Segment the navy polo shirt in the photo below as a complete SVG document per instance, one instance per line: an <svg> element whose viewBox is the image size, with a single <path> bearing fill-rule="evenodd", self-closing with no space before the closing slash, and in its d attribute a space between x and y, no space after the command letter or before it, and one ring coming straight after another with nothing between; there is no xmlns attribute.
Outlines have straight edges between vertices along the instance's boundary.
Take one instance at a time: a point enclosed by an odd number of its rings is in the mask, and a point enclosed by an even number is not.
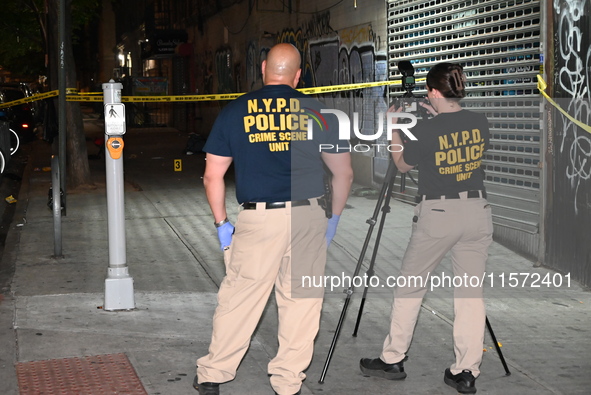
<svg viewBox="0 0 591 395"><path fill-rule="evenodd" d="M215 122L203 150L211 154L233 158L236 175L236 196L239 203L250 202L276 202L306 199L323 195L325 191L323 177L325 173L321 156L322 152L335 153L344 151L345 147L349 147L348 141L338 139L338 127L335 116L329 115L325 117L319 112L324 106L318 101L309 97L286 85L267 85L260 89L241 96L229 103L220 113ZM308 130L308 120L312 121L312 137Z"/></svg>

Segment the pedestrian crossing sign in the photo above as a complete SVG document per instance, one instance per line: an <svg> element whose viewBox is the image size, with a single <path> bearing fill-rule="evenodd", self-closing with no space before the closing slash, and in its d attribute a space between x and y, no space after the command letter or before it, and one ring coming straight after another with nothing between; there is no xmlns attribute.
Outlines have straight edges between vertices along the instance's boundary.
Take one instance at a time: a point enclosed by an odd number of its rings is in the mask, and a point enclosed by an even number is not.
<svg viewBox="0 0 591 395"><path fill-rule="evenodd" d="M123 103L106 103L105 106L105 135L121 135L125 134L126 130L125 123L125 107Z"/></svg>

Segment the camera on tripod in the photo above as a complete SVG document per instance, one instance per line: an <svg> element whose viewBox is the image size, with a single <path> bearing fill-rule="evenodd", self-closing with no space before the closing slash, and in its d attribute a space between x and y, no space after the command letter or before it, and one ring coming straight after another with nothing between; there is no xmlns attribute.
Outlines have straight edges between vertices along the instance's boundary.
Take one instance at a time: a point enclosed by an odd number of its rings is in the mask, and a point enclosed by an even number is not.
<svg viewBox="0 0 591 395"><path fill-rule="evenodd" d="M414 97L412 91L416 85L416 81L414 75L414 68L410 61L400 61L398 64L398 69L402 76L402 88L406 91L405 95L409 95L410 97Z"/></svg>
<svg viewBox="0 0 591 395"><path fill-rule="evenodd" d="M410 61L399 61L398 64L398 71L402 74L401 82L402 88L405 92L402 97L398 102L399 106L403 108L404 112L415 112L418 110L417 105L416 98L412 91L416 86L416 81L414 75L414 67Z"/></svg>

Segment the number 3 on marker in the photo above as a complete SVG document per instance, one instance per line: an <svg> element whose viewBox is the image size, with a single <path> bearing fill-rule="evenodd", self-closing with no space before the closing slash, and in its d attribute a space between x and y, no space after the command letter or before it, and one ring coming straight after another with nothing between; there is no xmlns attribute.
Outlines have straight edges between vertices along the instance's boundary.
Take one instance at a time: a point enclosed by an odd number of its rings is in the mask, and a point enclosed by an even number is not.
<svg viewBox="0 0 591 395"><path fill-rule="evenodd" d="M175 159L174 162L174 171L182 171L182 160L180 159Z"/></svg>

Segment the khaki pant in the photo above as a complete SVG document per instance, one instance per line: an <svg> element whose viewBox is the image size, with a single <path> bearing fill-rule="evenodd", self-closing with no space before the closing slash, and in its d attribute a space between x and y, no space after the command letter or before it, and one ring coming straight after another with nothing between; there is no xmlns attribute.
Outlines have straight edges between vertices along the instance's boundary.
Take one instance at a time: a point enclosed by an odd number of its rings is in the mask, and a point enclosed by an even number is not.
<svg viewBox="0 0 591 395"><path fill-rule="evenodd" d="M453 275L465 279L474 276L483 280L489 247L492 242L492 220L490 207L485 199L478 198L424 200L416 207L411 238L403 259L400 275L408 279L419 275L423 280L427 279L449 250L450 252L453 265ZM470 286L467 281L463 281L461 286L454 288L454 314L453 335L456 360L450 369L454 375L465 369L471 370L476 378L480 372L479 367L482 359L485 323L486 317L482 286ZM411 286L397 287L394 292L390 331L384 342L381 358L385 363L395 363L404 359L410 346L421 305L429 283L408 281Z"/></svg>
<svg viewBox="0 0 591 395"><path fill-rule="evenodd" d="M239 213L231 246L225 253L226 274L218 293L218 304L213 319L213 333L208 355L197 360L198 381L222 383L234 379L238 367L249 346L251 338L274 286L278 309L278 335L279 345L277 353L268 366L272 388L281 395L294 394L300 389L302 380L306 377L303 371L309 366L313 353L313 343L318 331L324 290L319 288L307 289L302 287L302 275L323 276L325 267L327 246L325 236L327 222L324 212L315 199L310 199L312 205L281 209L265 209L264 203L258 204L256 209L244 210Z"/></svg>

